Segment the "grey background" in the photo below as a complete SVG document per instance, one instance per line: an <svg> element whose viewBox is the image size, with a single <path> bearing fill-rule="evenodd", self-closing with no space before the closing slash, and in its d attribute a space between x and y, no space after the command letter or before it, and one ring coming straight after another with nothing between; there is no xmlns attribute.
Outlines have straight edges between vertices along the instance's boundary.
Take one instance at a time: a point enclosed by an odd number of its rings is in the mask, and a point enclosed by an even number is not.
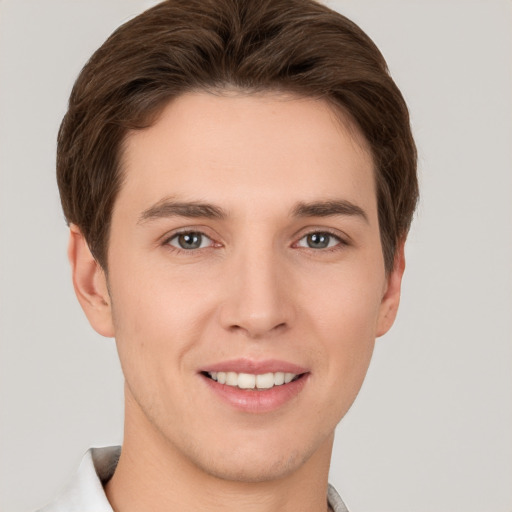
<svg viewBox="0 0 512 512"><path fill-rule="evenodd" d="M508 0L386 0L347 0L328 2L362 26L380 47L410 106L420 157L422 200L407 248L408 262L399 317L393 330L378 342L368 377L357 402L339 426L330 477L352 510L383 512L489 512L512 511L512 142L512 3ZM91 53L117 25L154 3L141 0L0 0L0 511L24 512L45 504L73 473L88 446L120 443L122 434L122 378L112 341L93 333L74 298L66 256L67 232L60 209L54 174L55 137L74 78Z"/></svg>

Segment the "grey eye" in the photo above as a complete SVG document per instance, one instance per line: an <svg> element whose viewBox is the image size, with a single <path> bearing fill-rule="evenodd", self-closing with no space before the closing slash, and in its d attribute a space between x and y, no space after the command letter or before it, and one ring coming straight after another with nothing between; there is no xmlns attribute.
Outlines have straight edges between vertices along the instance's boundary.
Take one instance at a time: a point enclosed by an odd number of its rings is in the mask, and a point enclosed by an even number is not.
<svg viewBox="0 0 512 512"><path fill-rule="evenodd" d="M340 239L332 234L325 232L314 232L316 233L311 233L305 236L299 240L298 246L303 247L314 249L323 249L333 247L340 243Z"/></svg>
<svg viewBox="0 0 512 512"><path fill-rule="evenodd" d="M180 249L187 250L191 250L198 249L210 246L212 242L211 239L202 233L198 232L184 232L176 235L171 238L168 243L172 246Z"/></svg>

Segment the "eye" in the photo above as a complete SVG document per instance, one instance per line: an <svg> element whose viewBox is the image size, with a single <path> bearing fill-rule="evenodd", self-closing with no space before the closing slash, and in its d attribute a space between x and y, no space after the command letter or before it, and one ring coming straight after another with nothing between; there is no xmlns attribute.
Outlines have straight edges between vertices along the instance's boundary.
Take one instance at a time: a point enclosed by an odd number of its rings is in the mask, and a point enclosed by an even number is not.
<svg viewBox="0 0 512 512"><path fill-rule="evenodd" d="M330 233L326 232L314 232L308 234L300 239L297 244L298 247L304 247L312 249L323 249L330 248L334 247L343 243L340 238Z"/></svg>
<svg viewBox="0 0 512 512"><path fill-rule="evenodd" d="M214 243L209 237L204 234L200 232L181 232L171 237L167 242L170 245L178 249L185 250L192 250L205 248L210 246Z"/></svg>

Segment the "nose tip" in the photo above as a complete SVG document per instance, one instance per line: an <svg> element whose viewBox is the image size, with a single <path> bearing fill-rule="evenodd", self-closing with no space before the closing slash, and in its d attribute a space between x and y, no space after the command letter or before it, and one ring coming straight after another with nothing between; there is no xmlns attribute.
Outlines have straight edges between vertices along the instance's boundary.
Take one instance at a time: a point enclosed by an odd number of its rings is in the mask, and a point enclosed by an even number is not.
<svg viewBox="0 0 512 512"><path fill-rule="evenodd" d="M246 262L238 272L232 272L231 287L221 308L221 322L224 328L231 332L240 333L247 337L257 339L275 335L284 331L290 326L293 318L293 309L290 295L291 291L285 275L279 268L279 263L276 258L261 258L251 263Z"/></svg>

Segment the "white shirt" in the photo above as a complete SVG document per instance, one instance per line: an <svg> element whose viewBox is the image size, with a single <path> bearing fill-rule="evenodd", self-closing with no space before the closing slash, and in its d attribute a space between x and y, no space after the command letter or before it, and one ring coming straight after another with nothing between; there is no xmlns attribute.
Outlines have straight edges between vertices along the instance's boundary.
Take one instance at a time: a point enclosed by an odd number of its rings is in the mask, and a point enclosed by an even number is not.
<svg viewBox="0 0 512 512"><path fill-rule="evenodd" d="M114 512L106 496L102 485L112 477L118 462L121 451L121 446L101 448L93 448L87 451L82 461L75 477L59 497L47 506L39 510L39 512ZM327 500L333 512L348 512L347 508L334 488L329 484Z"/></svg>

